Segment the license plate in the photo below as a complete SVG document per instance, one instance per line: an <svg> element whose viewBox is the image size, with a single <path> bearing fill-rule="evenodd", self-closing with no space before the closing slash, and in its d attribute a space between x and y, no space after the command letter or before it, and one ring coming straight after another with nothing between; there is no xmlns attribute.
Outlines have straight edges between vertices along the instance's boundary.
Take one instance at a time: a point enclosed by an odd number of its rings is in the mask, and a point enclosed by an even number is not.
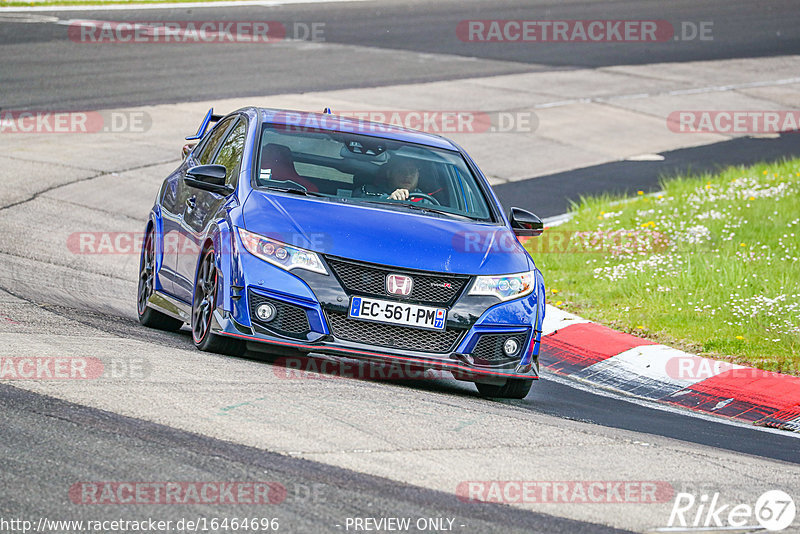
<svg viewBox="0 0 800 534"><path fill-rule="evenodd" d="M446 309L362 297L353 297L349 307L348 317L355 319L435 330L445 330Z"/></svg>

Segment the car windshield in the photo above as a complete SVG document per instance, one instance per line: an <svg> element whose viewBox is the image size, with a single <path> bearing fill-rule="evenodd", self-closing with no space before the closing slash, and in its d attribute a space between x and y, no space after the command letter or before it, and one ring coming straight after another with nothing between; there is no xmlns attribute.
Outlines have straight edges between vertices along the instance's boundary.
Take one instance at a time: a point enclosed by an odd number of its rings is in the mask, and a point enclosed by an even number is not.
<svg viewBox="0 0 800 534"><path fill-rule="evenodd" d="M417 213L441 217L467 218L485 221L492 220L491 211L474 175L458 152L383 138L349 133L268 124L263 127L256 185L261 188L268 188L350 203L362 203L394 210L412 210Z"/></svg>

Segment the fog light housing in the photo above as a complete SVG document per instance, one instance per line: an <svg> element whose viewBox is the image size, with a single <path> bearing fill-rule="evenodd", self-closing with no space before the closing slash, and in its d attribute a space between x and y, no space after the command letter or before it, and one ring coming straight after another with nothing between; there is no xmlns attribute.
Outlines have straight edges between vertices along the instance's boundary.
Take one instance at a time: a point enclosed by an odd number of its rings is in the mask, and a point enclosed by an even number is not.
<svg viewBox="0 0 800 534"><path fill-rule="evenodd" d="M506 355L510 357L515 356L519 351L520 345L516 339L512 338L508 338L505 342L503 346L503 350Z"/></svg>
<svg viewBox="0 0 800 534"><path fill-rule="evenodd" d="M265 303L260 305L256 308L256 315L259 320L264 322L268 322L275 318L277 312L275 308L272 304Z"/></svg>

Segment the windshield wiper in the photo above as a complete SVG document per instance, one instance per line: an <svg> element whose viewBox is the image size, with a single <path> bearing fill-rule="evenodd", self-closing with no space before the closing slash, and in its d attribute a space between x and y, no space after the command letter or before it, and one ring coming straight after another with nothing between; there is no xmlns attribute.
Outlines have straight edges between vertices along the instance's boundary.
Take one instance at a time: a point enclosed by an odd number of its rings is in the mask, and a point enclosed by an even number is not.
<svg viewBox="0 0 800 534"><path fill-rule="evenodd" d="M390 203L381 203L385 205L387 204L401 206L411 209L426 212L436 213L461 219L470 220L477 220L473 218L462 214L460 214L451 212L426 205L411 204L407 203L403 203L399 202L395 203L394 202Z"/></svg>
<svg viewBox="0 0 800 534"><path fill-rule="evenodd" d="M325 197L327 198L328 196L321 193L309 191L304 189L296 188L286 187L264 186L265 189L304 196Z"/></svg>
<svg viewBox="0 0 800 534"><path fill-rule="evenodd" d="M461 214L451 212L427 206L422 206L415 204L410 204L399 201L390 201L368 200L362 197L351 197L359 203L364 203L381 206L383 207L390 206L404 207L420 211L440 214L466 220L481 220Z"/></svg>

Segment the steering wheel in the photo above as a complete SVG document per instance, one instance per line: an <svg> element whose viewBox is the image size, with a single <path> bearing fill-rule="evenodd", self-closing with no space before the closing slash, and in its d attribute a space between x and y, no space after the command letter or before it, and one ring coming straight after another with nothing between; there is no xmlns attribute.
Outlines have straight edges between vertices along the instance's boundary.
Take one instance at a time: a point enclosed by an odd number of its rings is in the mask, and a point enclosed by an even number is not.
<svg viewBox="0 0 800 534"><path fill-rule="evenodd" d="M435 205L440 206L440 202L432 196L425 193L417 192L410 192L408 199L410 201L415 198L418 198L426 200L431 203Z"/></svg>

